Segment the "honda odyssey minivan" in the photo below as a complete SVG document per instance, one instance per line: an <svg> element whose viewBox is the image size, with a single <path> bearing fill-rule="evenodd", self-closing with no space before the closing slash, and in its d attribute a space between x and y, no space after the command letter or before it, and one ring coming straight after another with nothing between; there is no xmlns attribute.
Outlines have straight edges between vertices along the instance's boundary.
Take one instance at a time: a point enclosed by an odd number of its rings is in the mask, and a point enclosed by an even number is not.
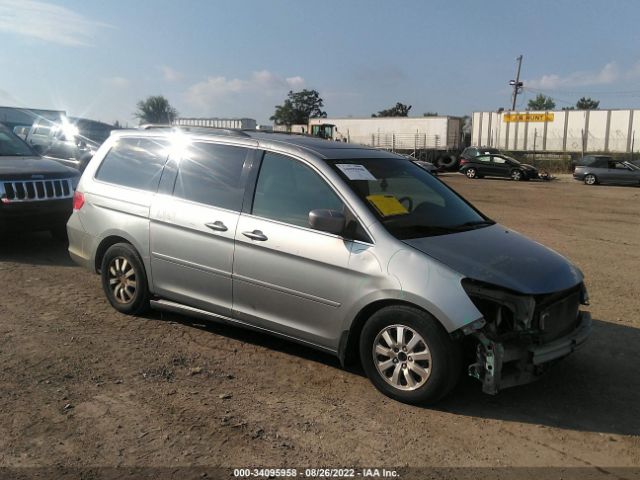
<svg viewBox="0 0 640 480"><path fill-rule="evenodd" d="M261 132L161 128L115 132L100 148L87 167L75 192L73 213L68 223L69 251L74 261L100 274L105 295L115 310L135 316L151 307L267 332L337 355L343 364L359 360L372 383L387 396L408 403L434 403L452 390L462 370L481 381L483 390L493 395L501 389L534 380L552 364L581 346L591 331L591 316L578 308L589 303L581 271L561 255L491 220L428 172L399 155L357 145L302 136Z"/></svg>

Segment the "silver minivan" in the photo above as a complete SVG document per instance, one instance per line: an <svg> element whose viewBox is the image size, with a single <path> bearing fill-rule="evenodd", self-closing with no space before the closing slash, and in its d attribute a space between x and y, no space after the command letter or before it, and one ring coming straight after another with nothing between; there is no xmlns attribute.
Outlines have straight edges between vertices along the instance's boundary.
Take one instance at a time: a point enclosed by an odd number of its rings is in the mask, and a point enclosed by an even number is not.
<svg viewBox="0 0 640 480"><path fill-rule="evenodd" d="M74 261L100 274L106 296L115 310L136 316L150 307L269 332L337 355L343 364L359 360L372 383L387 396L408 403L434 403L452 390L463 369L481 381L485 392L495 394L499 389L532 381L553 363L581 346L591 331L591 316L578 308L589 303L581 271L562 256L489 219L434 176L400 155L356 145L278 133L169 128L115 132L100 148L84 172L74 197L74 211L68 223L69 251Z"/></svg>

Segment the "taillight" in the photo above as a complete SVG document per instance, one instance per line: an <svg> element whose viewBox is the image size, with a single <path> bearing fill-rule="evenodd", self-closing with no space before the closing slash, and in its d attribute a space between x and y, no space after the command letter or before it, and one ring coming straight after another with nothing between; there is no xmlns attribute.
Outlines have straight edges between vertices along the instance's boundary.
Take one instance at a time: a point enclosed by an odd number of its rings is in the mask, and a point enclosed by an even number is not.
<svg viewBox="0 0 640 480"><path fill-rule="evenodd" d="M73 201L73 210L75 211L79 210L83 207L84 203L84 196L82 192L76 191L74 192Z"/></svg>
<svg viewBox="0 0 640 480"><path fill-rule="evenodd" d="M466 164L467 162L468 164L468 160L466 159L460 159L460 160L459 164L462 165Z"/></svg>

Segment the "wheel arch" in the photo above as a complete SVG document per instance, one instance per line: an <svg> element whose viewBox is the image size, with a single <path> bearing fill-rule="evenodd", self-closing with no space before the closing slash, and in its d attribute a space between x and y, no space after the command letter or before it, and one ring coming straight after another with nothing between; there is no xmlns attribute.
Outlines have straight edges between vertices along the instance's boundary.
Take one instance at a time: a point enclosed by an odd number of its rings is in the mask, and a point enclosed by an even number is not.
<svg viewBox="0 0 640 480"><path fill-rule="evenodd" d="M397 299L381 299L372 302L363 307L355 316L348 329L344 330L341 335L338 348L338 357L343 367L357 362L359 357L359 341L362 330L367 320L374 314L383 308L390 306L408 306L424 312L432 316L443 329L446 333L446 329L438 317L421 306L414 303Z"/></svg>
<svg viewBox="0 0 640 480"><path fill-rule="evenodd" d="M111 235L102 239L96 250L94 261L94 268L96 273L100 273L101 264L105 254L108 249L112 246L119 243L125 243L130 245L135 248L139 256L140 253L133 243L129 240L121 236L117 235Z"/></svg>

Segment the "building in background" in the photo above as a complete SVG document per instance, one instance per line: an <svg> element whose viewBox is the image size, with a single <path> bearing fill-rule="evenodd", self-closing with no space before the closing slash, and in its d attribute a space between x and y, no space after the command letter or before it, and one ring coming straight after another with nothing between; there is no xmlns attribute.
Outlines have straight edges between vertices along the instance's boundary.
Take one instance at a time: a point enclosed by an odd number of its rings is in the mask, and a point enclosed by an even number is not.
<svg viewBox="0 0 640 480"><path fill-rule="evenodd" d="M173 122L175 126L209 127L227 129L247 129L252 130L256 129L257 123L255 119L247 118L200 118L187 117L183 118L178 118Z"/></svg>

